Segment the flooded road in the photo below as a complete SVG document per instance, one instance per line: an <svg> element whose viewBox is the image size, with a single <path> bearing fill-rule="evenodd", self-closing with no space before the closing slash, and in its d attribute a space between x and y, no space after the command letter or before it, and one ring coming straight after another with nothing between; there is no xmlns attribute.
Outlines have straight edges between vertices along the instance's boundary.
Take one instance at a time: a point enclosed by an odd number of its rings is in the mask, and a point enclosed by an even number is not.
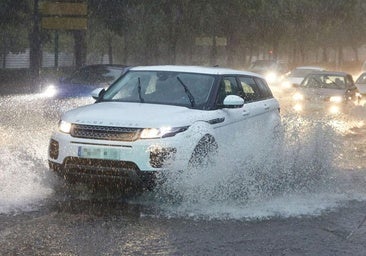
<svg viewBox="0 0 366 256"><path fill-rule="evenodd" d="M334 117L301 117L282 107L285 136L284 144L262 147L267 141L247 138L232 147L236 150L224 149L219 152L217 164L205 170L188 170L183 173L174 171L166 177L167 181L153 191L135 195L118 191L94 191L82 185L69 188L47 168L47 150L49 138L58 121L57 109L67 110L79 103L71 101L45 102L37 95L1 96L0 110L0 255L366 255L366 249L366 160L366 128L365 123L366 107L353 108L350 115Z"/></svg>

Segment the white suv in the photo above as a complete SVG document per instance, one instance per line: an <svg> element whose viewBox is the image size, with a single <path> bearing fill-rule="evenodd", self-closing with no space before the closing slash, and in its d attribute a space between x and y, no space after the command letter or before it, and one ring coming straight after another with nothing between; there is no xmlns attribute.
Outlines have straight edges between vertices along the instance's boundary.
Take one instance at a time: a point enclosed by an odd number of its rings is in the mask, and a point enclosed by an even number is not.
<svg viewBox="0 0 366 256"><path fill-rule="evenodd" d="M92 179L117 181L134 178L150 183L156 171L168 171L173 162L175 168L183 170L191 165L203 165L219 147L229 146L250 127L256 127L254 136L262 136L265 131L273 131L281 124L278 101L274 98L263 77L249 72L213 67L175 66L147 66L131 68L106 90L94 91L93 96L97 101L93 104L77 108L67 112L63 115L58 128L51 137L49 148L49 167L67 179L87 180ZM245 137L240 137L245 144Z"/></svg>

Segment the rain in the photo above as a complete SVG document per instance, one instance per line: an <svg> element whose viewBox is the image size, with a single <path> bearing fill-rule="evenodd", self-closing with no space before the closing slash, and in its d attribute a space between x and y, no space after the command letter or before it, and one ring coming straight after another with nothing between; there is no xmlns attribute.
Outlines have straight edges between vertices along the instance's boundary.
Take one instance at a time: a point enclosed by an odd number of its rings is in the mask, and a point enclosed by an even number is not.
<svg viewBox="0 0 366 256"><path fill-rule="evenodd" d="M366 58L364 29L366 6L362 1L221 1L93 1L59 1L64 4L77 4L76 14L64 16L69 18L77 16L81 20L72 22L77 28L55 28L62 25L54 21L46 23L45 18L62 18L64 14L55 12L52 1L3 1L0 5L0 39L2 68L0 75L0 255L323 255L365 255L366 213L366 128L365 124L366 110L365 95L341 113L295 111L292 92L299 87L283 88L282 82L293 68L301 66L320 66L326 70L348 73L355 82L362 71L362 63ZM142 189L130 182L118 187L93 186L82 183L68 183L49 168L48 157L51 134L57 130L62 114L77 107L95 103L91 96L55 98L46 91L60 83L77 69L90 64L119 64L129 66L162 65L215 66L255 72L251 69L255 60L262 59L281 63L286 71L279 74L276 81L269 81L266 71L261 74L268 82L274 96L279 101L282 125L281 136L273 136L270 132L258 135L255 124L247 130L235 132L235 144L220 146L214 160L207 165L181 170L173 161L169 163L170 171L157 174L157 185L152 190ZM103 82L103 88L113 82Z"/></svg>

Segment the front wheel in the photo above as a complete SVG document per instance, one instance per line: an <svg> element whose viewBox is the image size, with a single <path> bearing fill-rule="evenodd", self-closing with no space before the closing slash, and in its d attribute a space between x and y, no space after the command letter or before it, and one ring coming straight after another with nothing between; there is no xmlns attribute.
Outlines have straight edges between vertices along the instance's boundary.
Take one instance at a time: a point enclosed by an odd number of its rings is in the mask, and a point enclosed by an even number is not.
<svg viewBox="0 0 366 256"><path fill-rule="evenodd" d="M206 167L211 163L213 162L216 155L217 155L218 145L214 138L215 137L213 137L209 135L205 135L198 143L195 148L193 152L189 161L189 168L199 168Z"/></svg>

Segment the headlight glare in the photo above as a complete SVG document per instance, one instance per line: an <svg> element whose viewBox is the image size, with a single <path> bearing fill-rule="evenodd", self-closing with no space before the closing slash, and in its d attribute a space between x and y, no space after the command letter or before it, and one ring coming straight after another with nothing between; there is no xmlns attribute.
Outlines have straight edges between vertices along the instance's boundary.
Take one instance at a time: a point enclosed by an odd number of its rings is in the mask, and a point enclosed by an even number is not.
<svg viewBox="0 0 366 256"><path fill-rule="evenodd" d="M64 133L68 133L66 134L70 133L71 129L71 123L61 120L59 124L59 131L63 132Z"/></svg>
<svg viewBox="0 0 366 256"><path fill-rule="evenodd" d="M296 101L300 101L304 100L304 96L300 93L295 93L293 96L293 100Z"/></svg>
<svg viewBox="0 0 366 256"><path fill-rule="evenodd" d="M51 84L50 85L49 84L43 92L42 95L44 97L50 98L56 95L57 91L56 87L52 84Z"/></svg>
<svg viewBox="0 0 366 256"><path fill-rule="evenodd" d="M155 128L145 128L147 129L143 129L142 134L141 132L140 138L144 139L153 138L159 138L160 136L160 130Z"/></svg>
<svg viewBox="0 0 366 256"><path fill-rule="evenodd" d="M285 81L282 83L282 87L286 89L288 89L292 87L291 83L289 82L291 81Z"/></svg>
<svg viewBox="0 0 366 256"><path fill-rule="evenodd" d="M277 79L277 74L274 72L268 72L265 76L266 80L270 83L272 83L276 81Z"/></svg>
<svg viewBox="0 0 366 256"><path fill-rule="evenodd" d="M335 103L341 103L343 101L343 97L339 96L334 96L330 97L329 101Z"/></svg>
<svg viewBox="0 0 366 256"><path fill-rule="evenodd" d="M184 131L188 129L188 126L184 126L186 127L171 127L151 128L147 128L142 130L140 137L142 139L147 139L162 138L175 136L176 134Z"/></svg>

